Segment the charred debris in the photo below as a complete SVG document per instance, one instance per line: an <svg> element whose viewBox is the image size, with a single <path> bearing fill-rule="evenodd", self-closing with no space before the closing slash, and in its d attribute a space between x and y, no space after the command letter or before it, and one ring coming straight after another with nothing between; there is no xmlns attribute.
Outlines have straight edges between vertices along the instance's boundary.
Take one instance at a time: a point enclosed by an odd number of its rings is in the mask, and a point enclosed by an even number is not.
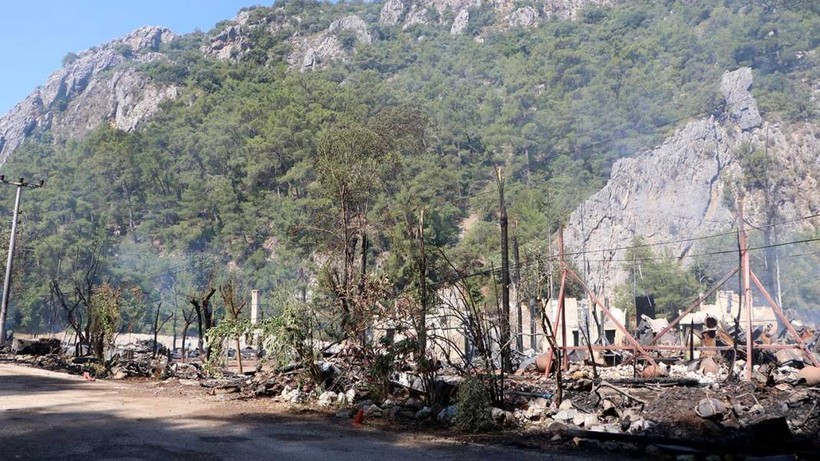
<svg viewBox="0 0 820 461"><path fill-rule="evenodd" d="M211 358L169 350L153 338L115 347L102 362L57 339L15 340L0 353L0 359L102 379L154 378L199 387L220 399L272 399L285 404L311 407L360 424L443 430L472 438L531 446L626 451L653 458L726 459L817 459L820 443L820 329L792 312L785 312L769 295L751 267L744 238L740 237L740 264L671 320L653 317L650 299L637 300L638 326L627 329L624 313L602 302L560 255L560 286L557 297L492 313L483 312L470 302L469 290L456 286L440 292L437 304L425 312L425 351L420 353L413 328L400 328L398 319L381 318L359 337L333 342L314 340L303 334L290 337L297 353L289 363L269 361L257 327L224 339L220 351ZM564 296L569 280L584 288L585 299ZM741 293L726 290L725 282L739 274ZM751 292L754 284L767 303L754 307ZM501 332L511 324L512 335Z"/></svg>

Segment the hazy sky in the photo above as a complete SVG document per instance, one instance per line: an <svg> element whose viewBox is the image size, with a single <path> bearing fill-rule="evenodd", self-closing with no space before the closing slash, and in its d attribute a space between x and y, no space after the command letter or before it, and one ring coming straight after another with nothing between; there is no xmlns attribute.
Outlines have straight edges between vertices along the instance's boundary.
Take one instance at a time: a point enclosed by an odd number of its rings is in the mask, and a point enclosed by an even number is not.
<svg viewBox="0 0 820 461"><path fill-rule="evenodd" d="M272 5L272 0L46 0L6 0L0 8L0 117L46 80L49 75L60 68L62 59L68 52L78 52L122 36L141 26L151 25L168 27L176 33L186 33L198 29L205 31L211 29L220 20L233 18L240 8L257 4Z"/></svg>

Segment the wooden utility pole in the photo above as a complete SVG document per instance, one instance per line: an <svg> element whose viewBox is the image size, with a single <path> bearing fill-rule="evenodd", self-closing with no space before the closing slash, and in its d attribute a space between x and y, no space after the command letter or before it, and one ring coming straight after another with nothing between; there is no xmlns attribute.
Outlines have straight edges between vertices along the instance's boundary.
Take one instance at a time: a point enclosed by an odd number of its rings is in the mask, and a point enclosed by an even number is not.
<svg viewBox="0 0 820 461"><path fill-rule="evenodd" d="M20 178L18 182L15 182L6 180L5 175L0 175L0 183L9 184L17 187L13 216L10 234L8 254L2 297L0 304L0 345L5 344L6 340L6 329L5 325L8 311L8 307L11 279L11 273L12 269L18 218L22 191L23 187L34 188L39 188L44 186L44 181L40 180L39 184L30 184L25 182L24 178Z"/></svg>
<svg viewBox="0 0 820 461"><path fill-rule="evenodd" d="M501 170L496 169L500 203L499 217L501 232L501 281L502 289L501 330L500 335L502 366L503 371L510 373L512 372L511 352L509 290L510 281L509 264L508 233L508 219L504 194L504 179Z"/></svg>

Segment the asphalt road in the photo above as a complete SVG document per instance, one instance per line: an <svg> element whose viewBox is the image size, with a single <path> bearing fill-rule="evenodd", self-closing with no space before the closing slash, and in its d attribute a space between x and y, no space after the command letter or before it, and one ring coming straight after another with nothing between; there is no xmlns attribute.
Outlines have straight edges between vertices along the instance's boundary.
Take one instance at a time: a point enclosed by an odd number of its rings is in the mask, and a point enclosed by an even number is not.
<svg viewBox="0 0 820 461"><path fill-rule="evenodd" d="M416 460L486 459L491 460L589 460L601 456L561 453L460 442L422 435L387 432L367 427L353 427L349 421L315 414L303 415L291 414L258 402L223 402L178 384L171 390L155 382L86 381L79 377L8 364L0 364L0 460L279 460Z"/></svg>

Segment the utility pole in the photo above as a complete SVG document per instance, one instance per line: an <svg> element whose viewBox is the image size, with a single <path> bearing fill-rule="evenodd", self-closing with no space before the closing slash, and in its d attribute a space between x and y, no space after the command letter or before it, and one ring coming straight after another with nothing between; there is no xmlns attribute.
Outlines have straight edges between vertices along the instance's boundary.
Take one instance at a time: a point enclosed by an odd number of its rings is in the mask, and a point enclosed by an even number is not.
<svg viewBox="0 0 820 461"><path fill-rule="evenodd" d="M556 365L568 370L569 364L567 350L566 306L565 301L567 268L564 251L563 224L560 224L558 231L559 259L562 272L562 278L558 301L560 318L561 332L561 341L562 349L561 356L562 362Z"/></svg>
<svg viewBox="0 0 820 461"><path fill-rule="evenodd" d="M747 236L744 224L743 202L742 198L738 204L738 221L740 241L741 275L743 294L742 308L746 308L746 380L751 381L754 361L752 339L752 313L753 307L750 283L751 276L750 261Z"/></svg>
<svg viewBox="0 0 820 461"><path fill-rule="evenodd" d="M501 320L500 324L501 328L500 340L501 346L502 368L504 372L511 373L512 369L511 354L509 290L510 282L508 238L508 219L504 194L504 180L501 169L496 169L499 193L500 205L499 217L501 232L501 277L502 293Z"/></svg>
<svg viewBox="0 0 820 461"><path fill-rule="evenodd" d="M520 262L519 245L517 236L513 236L513 251L515 267L515 278L514 282L515 286L515 295L516 317L517 321L516 328L516 340L517 350L522 353L524 349L523 342L523 334L524 334L522 309L520 296L521 288L521 279Z"/></svg>
<svg viewBox="0 0 820 461"><path fill-rule="evenodd" d="M8 310L8 306L11 278L11 272L12 268L18 217L22 190L23 187L36 188L43 187L45 182L41 180L37 185L25 183L24 178L20 178L19 182L15 182L6 180L5 175L0 175L0 183L13 185L17 187L10 237L2 299L0 306L0 345L5 344L6 340L6 330L5 326Z"/></svg>

